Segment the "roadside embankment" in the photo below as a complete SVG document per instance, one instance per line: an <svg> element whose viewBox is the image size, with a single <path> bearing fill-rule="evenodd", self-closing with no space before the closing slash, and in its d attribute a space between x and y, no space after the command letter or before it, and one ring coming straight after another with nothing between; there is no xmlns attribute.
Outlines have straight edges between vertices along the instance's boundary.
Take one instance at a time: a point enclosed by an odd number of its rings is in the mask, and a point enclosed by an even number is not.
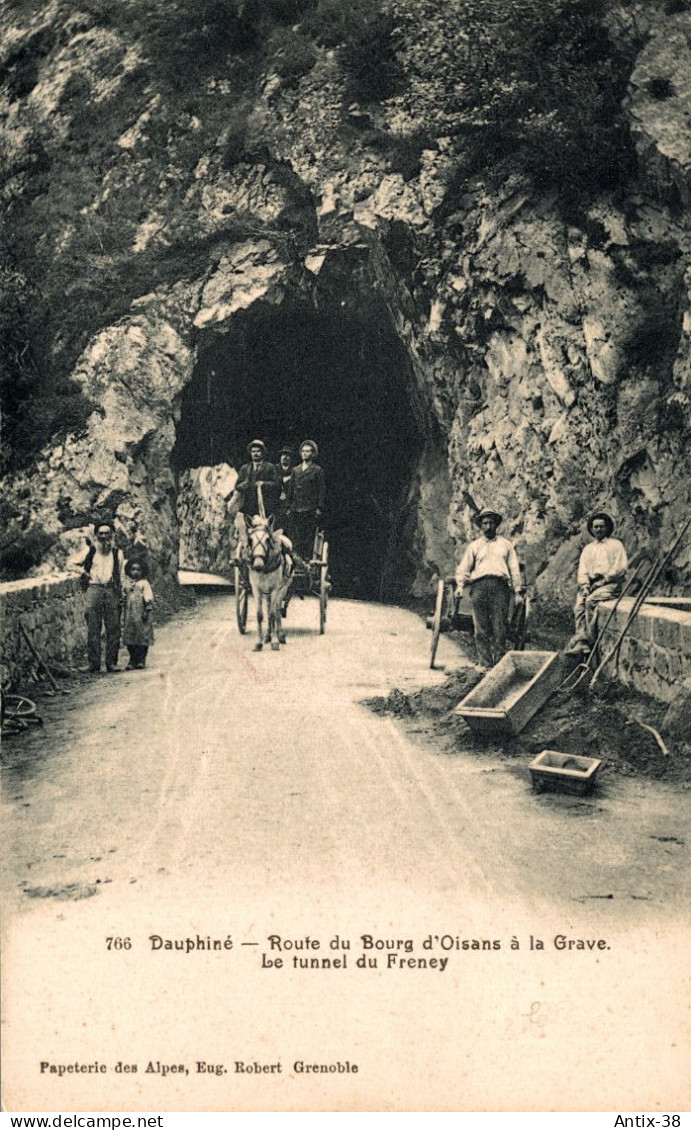
<svg viewBox="0 0 691 1130"><path fill-rule="evenodd" d="M454 709L482 678L482 671L465 664L450 673L442 686L428 687L409 694L395 687L388 696L369 699L366 704L377 713L391 715L413 725L418 733L421 727L448 753L463 751L515 761L519 757L526 761L545 749L603 759L601 779L613 774L641 775L687 787L691 782L691 741L667 729L668 706L664 703L616 682L603 680L591 692L583 682L576 691L563 690L556 693L517 736L486 737L473 733ZM656 731L662 742L662 747L653 732L648 727Z"/></svg>
<svg viewBox="0 0 691 1130"><path fill-rule="evenodd" d="M83 660L85 654L86 632L84 621L85 598L75 575L70 573L57 573L38 577L7 582L0 585L0 646L2 683L18 684L35 678L42 673L37 655L57 673L62 666L68 668Z"/></svg>

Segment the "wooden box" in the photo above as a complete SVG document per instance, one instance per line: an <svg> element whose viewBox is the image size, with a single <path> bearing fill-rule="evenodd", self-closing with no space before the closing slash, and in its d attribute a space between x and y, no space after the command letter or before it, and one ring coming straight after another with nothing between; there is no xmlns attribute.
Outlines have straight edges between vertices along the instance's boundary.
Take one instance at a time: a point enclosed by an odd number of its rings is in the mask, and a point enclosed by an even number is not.
<svg viewBox="0 0 691 1130"><path fill-rule="evenodd" d="M595 783L602 760L544 749L529 765L533 787L537 790L549 789L577 795L584 795L590 791Z"/></svg>
<svg viewBox="0 0 691 1130"><path fill-rule="evenodd" d="M487 734L518 734L555 691L563 679L562 662L559 653L548 651L512 651L507 654L458 705L455 710L474 731Z"/></svg>

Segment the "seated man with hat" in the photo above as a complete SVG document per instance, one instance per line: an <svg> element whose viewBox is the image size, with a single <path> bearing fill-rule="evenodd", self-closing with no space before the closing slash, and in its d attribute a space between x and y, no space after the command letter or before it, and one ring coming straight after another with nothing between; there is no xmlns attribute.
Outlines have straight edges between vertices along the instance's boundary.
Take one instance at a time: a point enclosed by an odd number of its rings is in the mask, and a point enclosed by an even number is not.
<svg viewBox="0 0 691 1130"><path fill-rule="evenodd" d="M481 530L481 536L468 545L456 572L456 581L459 591L469 583L478 664L483 667L491 667L499 661L507 650L507 632L512 591L518 601L522 600L524 592L518 557L513 543L496 534L503 517L492 509L483 509L475 515L474 520Z"/></svg>
<svg viewBox="0 0 691 1130"><path fill-rule="evenodd" d="M599 603L619 596L628 564L626 552L621 541L611 536L614 529L613 519L605 512L596 512L588 519L587 528L595 540L585 546L580 556L577 578L578 590L574 609L575 633L568 645L569 652L587 652L594 646L597 634L597 612Z"/></svg>
<svg viewBox="0 0 691 1130"><path fill-rule="evenodd" d="M308 563L312 556L315 533L323 517L325 502L325 477L323 469L314 462L318 454L318 446L314 440L304 440L300 446L301 462L292 471L287 493L287 510L289 521L289 534L296 553Z"/></svg>

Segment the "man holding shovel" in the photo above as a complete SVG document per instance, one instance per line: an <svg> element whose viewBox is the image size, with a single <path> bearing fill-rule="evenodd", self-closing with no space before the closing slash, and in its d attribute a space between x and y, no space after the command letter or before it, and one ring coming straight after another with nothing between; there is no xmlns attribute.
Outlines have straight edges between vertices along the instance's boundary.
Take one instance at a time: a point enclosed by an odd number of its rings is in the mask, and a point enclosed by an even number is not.
<svg viewBox="0 0 691 1130"><path fill-rule="evenodd" d="M588 520L587 527L594 540L583 549L580 557L577 577L578 591L574 608L575 633L568 645L568 653L575 654L589 652L595 644L597 633L597 619L598 605L619 595L628 564L625 548L620 540L612 537L615 522L607 512L595 512Z"/></svg>

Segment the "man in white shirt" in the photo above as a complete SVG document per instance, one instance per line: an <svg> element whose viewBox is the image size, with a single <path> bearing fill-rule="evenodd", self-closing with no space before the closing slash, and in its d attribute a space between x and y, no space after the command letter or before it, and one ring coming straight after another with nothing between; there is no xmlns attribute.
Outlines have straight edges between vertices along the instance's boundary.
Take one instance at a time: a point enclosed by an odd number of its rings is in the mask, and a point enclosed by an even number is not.
<svg viewBox="0 0 691 1130"><path fill-rule="evenodd" d="M507 651L507 631L512 591L517 601L522 601L524 593L518 557L514 545L506 539L497 535L497 530L503 519L501 515L489 509L483 509L474 518L483 535L469 544L456 571L456 581L459 592L465 584L469 584L478 661L479 665L488 668L497 663Z"/></svg>
<svg viewBox="0 0 691 1130"><path fill-rule="evenodd" d="M626 552L621 541L612 537L614 522L607 512L596 512L589 519L587 525L588 530L595 540L585 547L580 556L577 578L578 591L574 608L575 633L568 645L569 652L587 652L594 646L597 635L597 619L598 605L619 595L628 564Z"/></svg>
<svg viewBox="0 0 691 1130"><path fill-rule="evenodd" d="M106 520L95 524L96 546L90 546L83 564L83 583L86 589L85 617L87 625L87 643L89 670L93 673L99 673L101 665L101 636L103 627L105 634L105 659L107 672L117 672L121 669L117 666L120 640L120 618L122 575L123 562L121 553L113 544L113 527L111 522Z"/></svg>

